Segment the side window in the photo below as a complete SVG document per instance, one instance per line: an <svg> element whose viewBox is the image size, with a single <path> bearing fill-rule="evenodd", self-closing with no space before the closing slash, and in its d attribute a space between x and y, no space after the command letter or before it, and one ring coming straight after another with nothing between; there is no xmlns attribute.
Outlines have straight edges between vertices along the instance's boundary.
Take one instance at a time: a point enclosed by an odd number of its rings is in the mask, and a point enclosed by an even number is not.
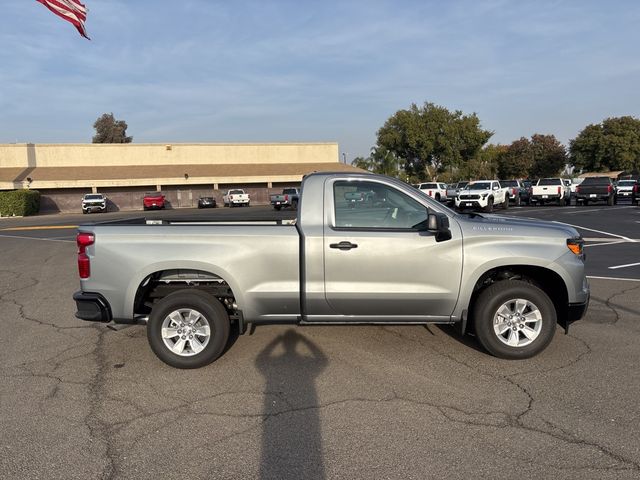
<svg viewBox="0 0 640 480"><path fill-rule="evenodd" d="M335 226L336 228L396 229L410 229L415 225L427 219L428 213L426 207L402 192L392 187L380 183L363 181L336 181L333 187L334 194Z"/></svg>

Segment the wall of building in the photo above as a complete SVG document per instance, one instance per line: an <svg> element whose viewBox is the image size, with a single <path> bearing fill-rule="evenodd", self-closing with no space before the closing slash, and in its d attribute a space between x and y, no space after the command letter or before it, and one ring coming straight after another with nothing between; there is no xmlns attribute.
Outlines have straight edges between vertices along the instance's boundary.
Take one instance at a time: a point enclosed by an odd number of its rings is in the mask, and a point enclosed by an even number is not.
<svg viewBox="0 0 640 480"><path fill-rule="evenodd" d="M251 205L270 205L270 194L281 193L283 188L300 186L300 182L290 182L281 184L275 184L270 188L265 184L241 184L219 185L219 189L214 189L214 185L173 185L162 188L169 209L182 208L196 208L199 196L213 196L219 206L223 205L223 196L229 188L242 188L250 195ZM41 194L41 205L40 212L45 213L81 213L81 198L87 193L92 193L91 188L78 188L74 189L47 189L39 190ZM155 186L124 187L107 187L96 190L107 196L107 203L108 211L120 211L143 210L142 201L145 193L155 191Z"/></svg>
<svg viewBox="0 0 640 480"><path fill-rule="evenodd" d="M208 144L133 144L0 144L0 167L74 167L151 165L240 164L316 163L325 163L338 162L339 153L337 143Z"/></svg>

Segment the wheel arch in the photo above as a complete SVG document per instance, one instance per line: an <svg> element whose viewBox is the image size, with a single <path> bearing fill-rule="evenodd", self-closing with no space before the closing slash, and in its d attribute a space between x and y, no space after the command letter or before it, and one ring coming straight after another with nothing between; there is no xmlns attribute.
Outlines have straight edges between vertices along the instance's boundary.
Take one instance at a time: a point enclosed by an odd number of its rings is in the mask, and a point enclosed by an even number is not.
<svg viewBox="0 0 640 480"><path fill-rule="evenodd" d="M474 320L473 315L474 306L480 293L489 286L500 281L507 281L515 279L527 281L539 288L547 294L551 300L555 308L558 321L562 319L566 318L568 307L568 289L564 279L556 272L546 267L531 265L516 264L497 266L489 269L480 275L475 282L467 307L468 315L467 325L473 325Z"/></svg>
<svg viewBox="0 0 640 480"><path fill-rule="evenodd" d="M172 261L155 263L138 272L130 281L127 290L125 301L125 318L133 318L147 298L149 285L162 279L162 276L174 271L179 276L175 279L169 279L168 284L175 284L177 288L198 288L200 284L214 282L223 287L227 286L238 310L245 304L241 289L233 276L223 269L209 264L190 261Z"/></svg>

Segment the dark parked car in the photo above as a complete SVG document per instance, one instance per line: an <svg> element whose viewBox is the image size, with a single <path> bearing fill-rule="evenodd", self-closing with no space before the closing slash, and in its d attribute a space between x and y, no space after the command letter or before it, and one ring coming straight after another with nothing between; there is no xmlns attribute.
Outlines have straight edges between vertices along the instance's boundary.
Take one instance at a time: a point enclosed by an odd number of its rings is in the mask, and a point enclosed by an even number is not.
<svg viewBox="0 0 640 480"><path fill-rule="evenodd" d="M143 198L143 210L154 209L165 209L165 196L160 192L151 192L145 194Z"/></svg>
<svg viewBox="0 0 640 480"><path fill-rule="evenodd" d="M200 197L198 200L198 208L216 208L216 201L214 197Z"/></svg>
<svg viewBox="0 0 640 480"><path fill-rule="evenodd" d="M587 177L581 184L576 187L576 203L580 204L587 205L591 202L603 201L610 205L617 204L617 196L615 187L611 178L604 176L599 176L597 177Z"/></svg>

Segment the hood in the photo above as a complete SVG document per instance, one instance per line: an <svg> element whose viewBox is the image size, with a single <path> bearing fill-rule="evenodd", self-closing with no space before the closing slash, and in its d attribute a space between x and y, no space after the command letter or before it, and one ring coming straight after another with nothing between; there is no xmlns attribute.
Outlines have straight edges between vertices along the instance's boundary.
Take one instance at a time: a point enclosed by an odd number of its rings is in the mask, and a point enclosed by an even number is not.
<svg viewBox="0 0 640 480"><path fill-rule="evenodd" d="M502 233L506 234L527 235L556 236L566 238L576 238L581 236L577 230L569 225L531 218L524 218L482 214L469 216L460 214L456 219L464 226L465 230L478 233L497 234Z"/></svg>

